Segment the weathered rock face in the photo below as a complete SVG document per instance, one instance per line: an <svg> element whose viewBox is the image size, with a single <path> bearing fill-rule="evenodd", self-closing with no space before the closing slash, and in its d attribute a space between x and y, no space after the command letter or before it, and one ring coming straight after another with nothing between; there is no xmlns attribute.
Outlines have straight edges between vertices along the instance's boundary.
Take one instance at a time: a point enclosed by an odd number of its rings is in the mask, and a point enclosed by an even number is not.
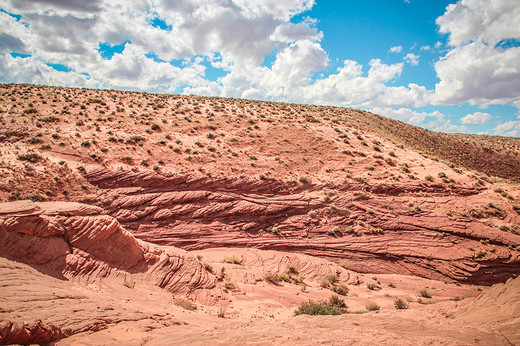
<svg viewBox="0 0 520 346"><path fill-rule="evenodd" d="M55 326L48 326L39 320L37 323L30 325L23 323L8 323L0 325L0 343L5 345L14 344L43 344L70 336L69 331L63 331L59 328Z"/></svg>
<svg viewBox="0 0 520 346"><path fill-rule="evenodd" d="M102 169L90 172L87 176L88 180L116 198L107 208L109 214L116 218L137 238L153 243L176 246L188 250L222 247L248 247L296 252L339 260L348 259L352 269L365 272L412 274L435 279L450 279L482 284L490 284L502 281L518 273L520 257L515 248L520 245L520 236L500 229L464 213L450 213L461 206L476 206L487 203L476 188L411 185L370 185L346 182L332 186L321 186L265 180L230 179L159 174L154 172L111 171ZM508 222L519 222L518 218L508 216ZM506 218L497 211L489 211Z"/></svg>
<svg viewBox="0 0 520 346"><path fill-rule="evenodd" d="M123 228L115 218L104 214L101 208L78 203L58 202L35 203L27 201L0 204L0 256L30 265L45 273L58 278L63 278L92 281L100 279L121 280L129 280L134 284L138 282L150 282L173 293L189 291L188 286L210 289L215 287L216 280L214 276L208 273L200 262L182 250L161 247L139 241Z"/></svg>

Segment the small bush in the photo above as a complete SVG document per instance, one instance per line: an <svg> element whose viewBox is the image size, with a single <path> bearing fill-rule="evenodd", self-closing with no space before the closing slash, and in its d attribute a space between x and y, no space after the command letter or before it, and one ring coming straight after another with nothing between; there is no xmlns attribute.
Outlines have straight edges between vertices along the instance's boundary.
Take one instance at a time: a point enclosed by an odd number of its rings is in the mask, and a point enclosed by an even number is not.
<svg viewBox="0 0 520 346"><path fill-rule="evenodd" d="M18 155L17 158L18 160L23 161L27 161L33 163L35 163L41 160L42 158L41 156L35 153L25 153L27 154Z"/></svg>
<svg viewBox="0 0 520 346"><path fill-rule="evenodd" d="M378 290L382 288L375 283L368 283L367 286L368 289L371 290Z"/></svg>
<svg viewBox="0 0 520 346"><path fill-rule="evenodd" d="M334 273L332 273L322 278L321 285L322 287L326 288L334 284L338 281L338 278L336 274Z"/></svg>
<svg viewBox="0 0 520 346"><path fill-rule="evenodd" d="M140 136L131 136L130 138L126 140L126 143L133 144L137 144L135 143L141 142L145 140L146 139Z"/></svg>
<svg viewBox="0 0 520 346"><path fill-rule="evenodd" d="M300 176L299 179L300 183L305 184L307 184L309 181L307 177L305 176Z"/></svg>
<svg viewBox="0 0 520 346"><path fill-rule="evenodd" d="M306 314L307 315L338 315L343 314L347 312L347 308L344 300L336 296L331 296L328 301L323 301L315 302L313 301L303 302L299 307L294 313L296 315Z"/></svg>
<svg viewBox="0 0 520 346"><path fill-rule="evenodd" d="M3 132L3 135L7 138L13 137L17 137L22 138L27 136L30 134L26 131L18 130L8 130Z"/></svg>
<svg viewBox="0 0 520 346"><path fill-rule="evenodd" d="M373 303L375 304L370 304L366 306L366 309L369 311L375 311L380 310L381 307L377 304Z"/></svg>
<svg viewBox="0 0 520 346"><path fill-rule="evenodd" d="M49 117L45 117L38 120L45 123L47 123L59 122L61 120L58 117L54 116L47 116Z"/></svg>
<svg viewBox="0 0 520 346"><path fill-rule="evenodd" d="M35 114L39 112L34 108L27 108L29 109L25 109L22 113L23 114Z"/></svg>
<svg viewBox="0 0 520 346"><path fill-rule="evenodd" d="M346 286L342 284L340 284L340 285L332 287L332 289L331 290L339 295L346 296L349 292L349 288Z"/></svg>
<svg viewBox="0 0 520 346"><path fill-rule="evenodd" d="M226 263L242 265L243 260L242 258L238 258L238 256L234 255L233 255L229 257L225 257L223 261Z"/></svg>
<svg viewBox="0 0 520 346"><path fill-rule="evenodd" d="M422 289L419 293L421 297L428 298L432 298L433 296L433 292L430 290L426 289Z"/></svg>
<svg viewBox="0 0 520 346"><path fill-rule="evenodd" d="M26 140L26 142L30 144L38 144L43 142L43 140L39 138L35 137L32 137Z"/></svg>
<svg viewBox="0 0 520 346"><path fill-rule="evenodd" d="M263 279L266 281L272 284L278 285L277 284L279 283L280 279L281 278L277 275L270 272L266 272L265 274L264 272Z"/></svg>
<svg viewBox="0 0 520 346"><path fill-rule="evenodd" d="M395 308L398 309L407 309L409 307L408 303L404 301L401 299L397 299L394 303Z"/></svg>
<svg viewBox="0 0 520 346"><path fill-rule="evenodd" d="M187 310L194 311L192 310L196 310L196 307L191 301L183 299L180 299L177 301L177 305Z"/></svg>

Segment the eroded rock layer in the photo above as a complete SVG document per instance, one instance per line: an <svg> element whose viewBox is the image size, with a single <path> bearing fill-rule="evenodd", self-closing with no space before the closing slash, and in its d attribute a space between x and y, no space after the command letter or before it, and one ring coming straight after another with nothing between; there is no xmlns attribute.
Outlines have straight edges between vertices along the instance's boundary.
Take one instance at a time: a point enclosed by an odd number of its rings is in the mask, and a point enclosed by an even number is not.
<svg viewBox="0 0 520 346"><path fill-rule="evenodd" d="M98 169L87 173L88 180L103 189L114 200L106 207L109 214L118 220L137 238L157 244L177 246L187 250L193 250L217 247L247 247L295 252L339 260L348 258L350 268L358 271L409 274L438 279L450 279L482 284L490 284L502 281L518 273L520 236L498 227L485 219L473 217L471 213L476 210L511 223L518 223L520 219L494 205L490 207L478 188L437 186L433 185L370 185L347 181L342 184L319 185L263 179L215 178L182 174L161 174L151 171L139 172ZM461 205L471 212L460 212Z"/></svg>
<svg viewBox="0 0 520 346"><path fill-rule="evenodd" d="M133 285L137 282L152 282L172 293L187 292L189 286L210 289L215 287L215 277L207 272L199 261L182 250L157 246L139 241L123 228L115 218L103 214L102 208L78 203L66 202L56 202L34 203L29 200L0 204L0 254L5 258L28 264L41 271L57 278L90 281L102 279L121 281L127 280Z"/></svg>

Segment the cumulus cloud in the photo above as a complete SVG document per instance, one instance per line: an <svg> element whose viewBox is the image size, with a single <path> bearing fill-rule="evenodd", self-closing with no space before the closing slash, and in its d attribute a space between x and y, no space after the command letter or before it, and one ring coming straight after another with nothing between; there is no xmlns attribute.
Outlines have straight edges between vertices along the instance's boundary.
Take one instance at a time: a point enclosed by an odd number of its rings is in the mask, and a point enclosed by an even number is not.
<svg viewBox="0 0 520 346"><path fill-rule="evenodd" d="M284 42L293 42L297 40L309 39L311 40L318 41L322 39L323 33L318 32L317 28L310 26L308 22L294 23L289 22L278 26L270 37L273 41Z"/></svg>
<svg viewBox="0 0 520 346"><path fill-rule="evenodd" d="M476 112L472 114L469 114L461 118L461 123L464 124L479 124L481 125L485 123L491 119L493 117L488 113Z"/></svg>
<svg viewBox="0 0 520 346"><path fill-rule="evenodd" d="M5 33L1 33L0 36L0 52L11 52L24 53L26 52L25 45L19 38L9 35Z"/></svg>
<svg viewBox="0 0 520 346"><path fill-rule="evenodd" d="M469 44L454 48L441 59L435 63L435 68L440 81L436 86L436 97L435 101L441 104L455 104L465 102L484 105L493 104L504 104L519 99L520 91L520 64L520 47L514 47L506 49L491 47L482 42L473 42Z"/></svg>
<svg viewBox="0 0 520 346"><path fill-rule="evenodd" d="M520 47L511 46L500 44L512 40L520 40L520 8L517 0L499 0L495 1L473 0L462 0L448 6L444 15L438 18L436 22L439 26L439 31L449 35L449 42L452 47L445 56L435 63L435 69L440 80L435 87L435 96L433 100L437 104L456 104L466 102L480 105L517 103L520 98L520 64Z"/></svg>
<svg viewBox="0 0 520 346"><path fill-rule="evenodd" d="M369 110L374 113L405 122L414 124L418 125L424 122L427 118L442 119L446 116L439 111L429 112L419 112L412 110L408 108L400 108L396 109L390 108L373 108Z"/></svg>
<svg viewBox="0 0 520 346"><path fill-rule="evenodd" d="M436 119L438 120L433 120L429 122L424 125L429 129L439 132L452 133L463 133L467 131L467 127L463 125L460 125L452 124L451 119Z"/></svg>
<svg viewBox="0 0 520 346"><path fill-rule="evenodd" d="M520 134L520 120L518 121L508 121L499 125L494 128L493 127L493 132L495 135L508 136L519 136Z"/></svg>
<svg viewBox="0 0 520 346"><path fill-rule="evenodd" d="M404 58L404 61L414 66L417 66L419 63L419 56L412 53L408 53Z"/></svg>
<svg viewBox="0 0 520 346"><path fill-rule="evenodd" d="M429 112L420 112L405 108L394 109L390 108L373 108L369 111L394 119L417 125L420 125L434 131L452 133L462 133L467 131L467 126L461 125L453 124L451 120L447 118L450 116L437 111Z"/></svg>
<svg viewBox="0 0 520 346"><path fill-rule="evenodd" d="M400 53L402 51L403 47L401 46L394 46L390 48L388 52L391 53Z"/></svg>
<svg viewBox="0 0 520 346"><path fill-rule="evenodd" d="M100 85L153 91L147 88L159 81L166 82L162 89L171 90L175 78L180 78L192 86L197 87L203 82L198 77L204 74L204 66L194 63L194 57L201 56L209 60L214 67L223 68L238 64L243 68L259 65L267 54L275 49L282 49L292 42L308 40L318 42L322 37L311 19L298 23L289 22L293 16L310 9L314 5L314 0L264 0L252 2L241 0L226 1L190 0L179 2L167 2L147 0L129 2L120 0L74 1L55 0L21 1L0 0L0 8L22 16L21 22L6 13L0 12L0 24L4 29L1 38L1 50L29 54L36 58L25 60L23 65L31 65L30 71L40 71L36 75L57 73L52 69L41 69L41 62L65 65L75 72L89 75ZM124 52L109 59L103 59L98 50L100 43L110 46L125 44ZM183 60L188 63L181 70L160 61ZM19 73L6 71L3 77L6 81L18 81ZM9 62L12 57L6 56L2 67L16 66L16 61ZM71 76L71 81L64 85L85 86ZM153 53L157 61L146 58L147 53ZM164 26L153 25L154 20L163 22ZM164 70L164 76L159 78L154 74ZM219 53L220 60L214 61L215 52ZM191 81L184 77L198 76ZM135 80L131 80L132 72Z"/></svg>
<svg viewBox="0 0 520 346"><path fill-rule="evenodd" d="M23 10L33 10L37 8L42 11L48 10L49 6L55 9L62 9L67 11L90 12L98 12L100 9L101 0L91 0L87 1L81 0L16 0L9 0L8 2L11 8L15 8ZM6 2L3 2L4 7Z"/></svg>
<svg viewBox="0 0 520 346"><path fill-rule="evenodd" d="M449 40L450 44L456 46L473 41L484 41L494 45L504 39L516 38L520 38L520 8L517 0L495 0L491 1L481 0L460 0L455 4L448 5L445 14L438 18L436 22L441 33L449 34Z"/></svg>

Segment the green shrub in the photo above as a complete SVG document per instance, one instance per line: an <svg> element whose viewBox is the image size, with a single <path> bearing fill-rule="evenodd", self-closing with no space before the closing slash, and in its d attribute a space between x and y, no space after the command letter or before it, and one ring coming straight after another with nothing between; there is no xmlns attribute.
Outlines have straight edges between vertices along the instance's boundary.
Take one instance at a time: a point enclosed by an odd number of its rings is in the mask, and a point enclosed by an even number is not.
<svg viewBox="0 0 520 346"><path fill-rule="evenodd" d="M264 272L263 279L266 281L272 284L278 284L280 280L280 277L277 275L270 272L266 272L265 274Z"/></svg>
<svg viewBox="0 0 520 346"><path fill-rule="evenodd" d="M367 286L368 289L371 290L378 290L382 288L375 283L368 283Z"/></svg>
<svg viewBox="0 0 520 346"><path fill-rule="evenodd" d="M291 280L291 279L290 275L286 273L283 273L279 275L279 279L282 281L286 282L290 282Z"/></svg>
<svg viewBox="0 0 520 346"><path fill-rule="evenodd" d="M235 264L241 265L243 261L244 260L233 254L232 256L225 257L223 261L226 263Z"/></svg>
<svg viewBox="0 0 520 346"><path fill-rule="evenodd" d="M18 160L23 161L27 161L33 163L35 163L41 160L42 158L41 156L35 153L25 153L27 154L18 155L17 158Z"/></svg>
<svg viewBox="0 0 520 346"><path fill-rule="evenodd" d="M39 138L35 137L32 137L26 140L26 142L30 144L38 144L43 142L43 140Z"/></svg>
<svg viewBox="0 0 520 346"><path fill-rule="evenodd" d="M377 304L373 303L374 304L370 304L366 306L366 309L369 311L375 311L380 310L381 307Z"/></svg>
<svg viewBox="0 0 520 346"><path fill-rule="evenodd" d="M144 141L145 139L145 138L135 135L137 136L131 136L128 140L127 138L126 143L133 144Z"/></svg>
<svg viewBox="0 0 520 346"><path fill-rule="evenodd" d="M191 301L183 299L180 299L177 301L177 305L187 310L194 311L192 310L196 310L196 307Z"/></svg>
<svg viewBox="0 0 520 346"><path fill-rule="evenodd" d="M54 116L47 116L49 117L45 117L38 120L45 123L47 123L59 122L61 120L58 117Z"/></svg>
<svg viewBox="0 0 520 346"><path fill-rule="evenodd" d="M419 293L421 297L428 298L432 298L433 296L433 292L430 290L426 289L422 289Z"/></svg>
<svg viewBox="0 0 520 346"><path fill-rule="evenodd" d="M39 112L34 108L27 108L29 109L25 109L22 113L23 115L26 114L35 114Z"/></svg>
<svg viewBox="0 0 520 346"><path fill-rule="evenodd" d="M337 286L334 286L330 289L334 292L340 295L345 296L349 293L349 288L343 284L341 284Z"/></svg>
<svg viewBox="0 0 520 346"><path fill-rule="evenodd" d="M331 296L328 301L323 301L315 302L310 300L307 302L303 302L294 313L296 315L306 314L307 315L338 315L342 314L347 313L347 307L343 299L342 299L337 296Z"/></svg>
<svg viewBox="0 0 520 346"><path fill-rule="evenodd" d="M408 303L407 303L401 299L397 299L394 303L395 308L398 309L407 309L409 307Z"/></svg>
<svg viewBox="0 0 520 346"><path fill-rule="evenodd" d="M7 138L13 137L17 137L22 138L27 136L30 134L26 131L20 130L8 130L3 132L3 135Z"/></svg>

